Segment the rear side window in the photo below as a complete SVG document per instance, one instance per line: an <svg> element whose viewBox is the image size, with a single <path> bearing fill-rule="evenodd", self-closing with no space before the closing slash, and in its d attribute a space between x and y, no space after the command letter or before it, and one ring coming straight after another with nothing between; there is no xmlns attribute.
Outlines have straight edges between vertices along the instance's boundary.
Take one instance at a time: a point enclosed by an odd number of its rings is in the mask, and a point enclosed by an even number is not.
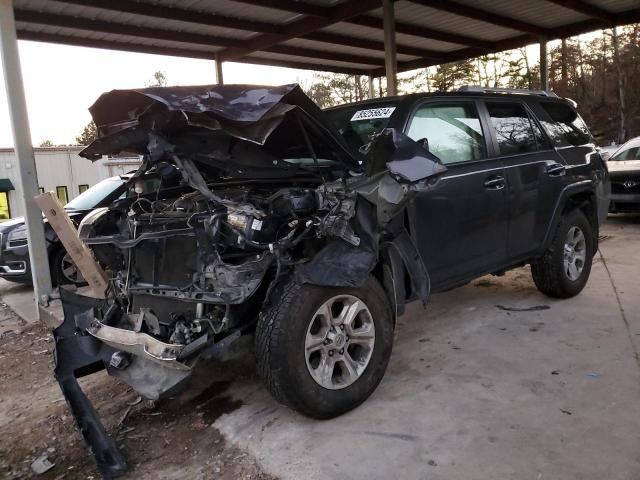
<svg viewBox="0 0 640 480"><path fill-rule="evenodd" d="M411 121L407 134L411 139L418 141L445 164L479 160L487 158L485 140L476 108L472 102L460 102L458 103L438 103L424 105L417 110Z"/></svg>
<svg viewBox="0 0 640 480"><path fill-rule="evenodd" d="M552 121L541 119L542 124L548 133L556 147L577 146L593 143L592 137L584 121L574 109L565 103L555 102L540 102L541 106L549 116Z"/></svg>
<svg viewBox="0 0 640 480"><path fill-rule="evenodd" d="M487 102L487 107L498 144L500 155L511 155L534 152L543 149L548 148L548 144L538 125L532 119L523 105L519 103L499 102Z"/></svg>

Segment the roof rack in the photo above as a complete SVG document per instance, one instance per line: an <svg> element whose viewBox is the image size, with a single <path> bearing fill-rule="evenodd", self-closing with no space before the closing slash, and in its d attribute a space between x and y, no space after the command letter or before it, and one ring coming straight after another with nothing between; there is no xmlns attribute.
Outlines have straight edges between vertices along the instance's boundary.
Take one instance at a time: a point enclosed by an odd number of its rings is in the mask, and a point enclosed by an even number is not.
<svg viewBox="0 0 640 480"><path fill-rule="evenodd" d="M559 97L556 93L552 91L525 89L499 88L489 87L485 87L478 85L463 85L457 90L460 92L492 93L524 94L544 96L551 97Z"/></svg>

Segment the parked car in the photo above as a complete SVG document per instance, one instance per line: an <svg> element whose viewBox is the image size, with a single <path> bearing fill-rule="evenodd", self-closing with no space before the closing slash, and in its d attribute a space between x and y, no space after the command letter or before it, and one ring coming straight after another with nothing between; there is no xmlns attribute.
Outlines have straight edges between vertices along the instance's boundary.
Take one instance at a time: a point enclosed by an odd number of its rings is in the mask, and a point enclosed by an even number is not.
<svg viewBox="0 0 640 480"><path fill-rule="evenodd" d="M27 240L26 226L23 216L0 223L0 277L10 281L30 284L32 280ZM107 205L120 196L125 192L127 176L116 176L104 180L84 192L65 205L65 209L74 223L78 224L91 209ZM46 219L43 219L53 285L73 284L80 285L85 282L73 261L64 248Z"/></svg>
<svg viewBox="0 0 640 480"><path fill-rule="evenodd" d="M619 213L640 212L640 137L636 137L623 144L610 158L607 163L611 179L611 194L610 213Z"/></svg>
<svg viewBox="0 0 640 480"><path fill-rule="evenodd" d="M609 160L612 155L619 149L620 145L618 145L613 142L612 141L610 145L600 146L597 149L601 155L602 159L606 161Z"/></svg>
<svg viewBox="0 0 640 480"><path fill-rule="evenodd" d="M598 242L599 221L606 216L608 176L588 129L570 102L548 94L470 91L447 94L420 94L372 100L321 111L297 86L265 87L225 85L113 91L105 94L89 109L98 128L98 139L81 153L89 159L125 150L144 155L143 167L127 181L133 187L144 176L161 179L178 172L183 180L180 186L125 198L87 214L78 227L80 235L110 272L107 300L94 300L62 289L65 322L56 329L56 377L103 474L117 474L126 466L77 383L76 376L98 370L99 364L147 398L160 398L176 392L203 359L224 359L253 334L258 371L274 398L310 417L325 419L345 413L365 401L381 381L391 354L396 319L410 302L462 285L475 278L530 264L534 283L545 294L559 299L577 295L587 283Z"/></svg>

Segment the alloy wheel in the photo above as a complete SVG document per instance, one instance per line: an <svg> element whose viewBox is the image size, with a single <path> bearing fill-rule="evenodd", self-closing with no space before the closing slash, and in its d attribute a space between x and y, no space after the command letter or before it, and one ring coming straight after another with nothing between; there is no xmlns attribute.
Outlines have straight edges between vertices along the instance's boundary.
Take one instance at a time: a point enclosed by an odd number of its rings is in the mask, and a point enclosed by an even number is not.
<svg viewBox="0 0 640 480"><path fill-rule="evenodd" d="M313 316L308 326L305 341L305 357L308 370L314 380L322 387L333 390L342 389L354 383L363 373L369 364L375 344L375 326L369 309L361 299L351 295L339 295L329 299L322 304Z"/></svg>
<svg viewBox="0 0 640 480"><path fill-rule="evenodd" d="M586 240L584 234L580 228L576 226L572 226L568 231L564 246L564 270L567 276L570 280L575 281L579 278L584 268L586 257Z"/></svg>

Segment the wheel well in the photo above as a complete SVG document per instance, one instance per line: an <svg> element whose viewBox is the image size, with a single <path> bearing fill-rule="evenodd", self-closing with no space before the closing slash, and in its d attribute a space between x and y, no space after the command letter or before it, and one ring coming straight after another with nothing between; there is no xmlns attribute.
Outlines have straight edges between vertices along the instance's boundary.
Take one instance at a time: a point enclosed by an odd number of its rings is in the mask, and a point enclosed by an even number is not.
<svg viewBox="0 0 640 480"><path fill-rule="evenodd" d="M564 206L562 213L564 214L577 209L581 211L587 218L592 228L594 251L597 251L598 245L599 226L598 222L597 209L595 194L592 192L585 191L576 193L570 196Z"/></svg>
<svg viewBox="0 0 640 480"><path fill-rule="evenodd" d="M52 263L55 258L57 254L61 251L65 251L65 249L62 243L58 242L52 246L48 256L50 264Z"/></svg>

